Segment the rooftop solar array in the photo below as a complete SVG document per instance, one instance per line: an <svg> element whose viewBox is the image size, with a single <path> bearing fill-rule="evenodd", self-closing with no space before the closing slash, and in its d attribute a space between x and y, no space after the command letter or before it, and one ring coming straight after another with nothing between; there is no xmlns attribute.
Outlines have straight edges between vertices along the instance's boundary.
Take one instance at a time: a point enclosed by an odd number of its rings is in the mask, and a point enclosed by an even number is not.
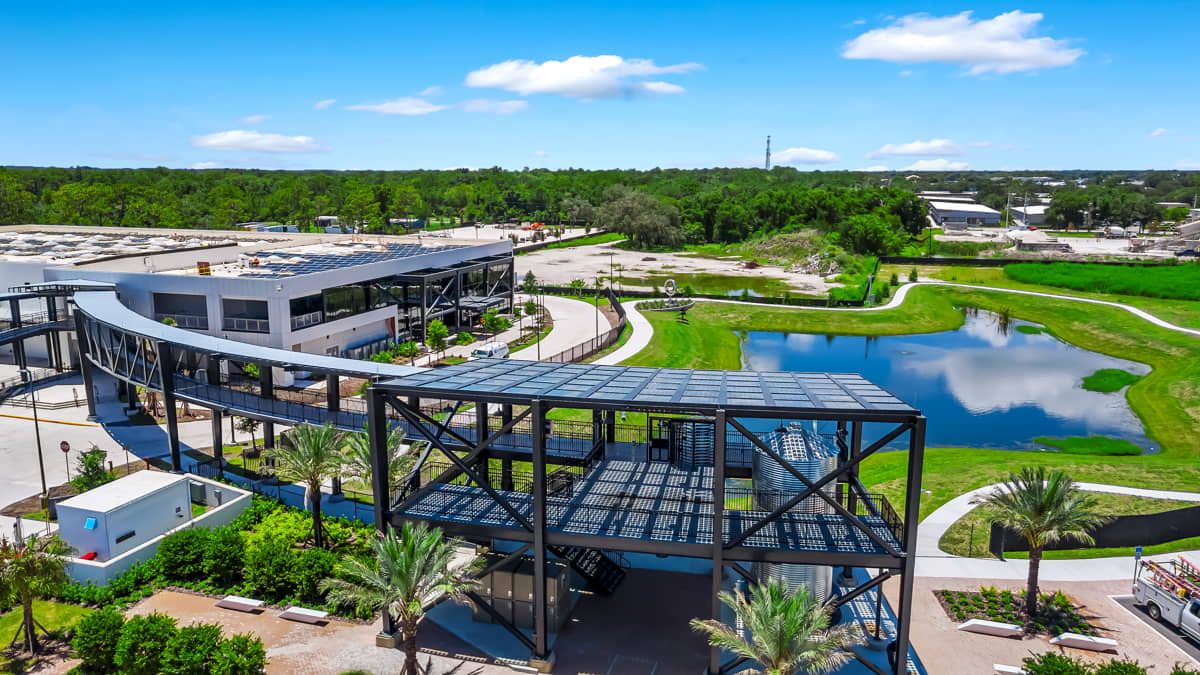
<svg viewBox="0 0 1200 675"><path fill-rule="evenodd" d="M770 408L797 410L858 410L900 412L916 412L911 406L857 374L688 370L578 364L564 364L502 359L480 359L456 365L423 371L385 382L382 387L410 394L472 400L539 398L550 401L643 406L654 409L673 408L692 410Z"/></svg>
<svg viewBox="0 0 1200 675"><path fill-rule="evenodd" d="M314 274L336 269L407 258L442 251L463 248L463 245L443 245L429 246L416 243L342 244L338 243L285 248L276 250L263 250L243 257L243 261L235 265L230 265L223 271L241 276L251 276L269 278Z"/></svg>

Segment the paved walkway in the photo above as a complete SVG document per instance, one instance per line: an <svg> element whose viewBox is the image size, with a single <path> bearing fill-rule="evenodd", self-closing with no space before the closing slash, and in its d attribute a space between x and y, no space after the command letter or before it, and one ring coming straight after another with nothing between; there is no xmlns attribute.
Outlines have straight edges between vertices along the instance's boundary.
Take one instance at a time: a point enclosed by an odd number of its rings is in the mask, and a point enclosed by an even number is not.
<svg viewBox="0 0 1200 675"><path fill-rule="evenodd" d="M974 500L987 495L999 488L1001 484L992 484L961 495L942 505L920 523L917 540L917 576L985 579L1025 579L1028 572L1028 561L1023 559L998 560L989 558L968 558L945 553L939 547L939 542L949 527L975 508ZM1043 560L1040 569L1041 578L1048 581L1097 581L1132 578L1135 562L1134 557L1110 557L1079 560ZM1079 488L1086 491L1193 502L1200 502L1200 493L1147 489L1091 483L1078 483ZM1152 559L1168 559L1178 554L1148 556ZM1200 560L1200 550L1184 553Z"/></svg>
<svg viewBox="0 0 1200 675"><path fill-rule="evenodd" d="M624 303L627 320L633 332L625 344L607 355L593 362L597 365L616 365L640 352L648 346L653 335L653 328L644 315L637 311L636 307L641 301Z"/></svg>
<svg viewBox="0 0 1200 675"><path fill-rule="evenodd" d="M553 321L553 329L539 343L511 354L509 358L528 360L537 360L539 352L543 358L560 353L593 338L598 334L608 330L612 327L606 316L593 304L572 298L548 295L544 295L542 300ZM518 296L517 303L523 303L527 296Z"/></svg>

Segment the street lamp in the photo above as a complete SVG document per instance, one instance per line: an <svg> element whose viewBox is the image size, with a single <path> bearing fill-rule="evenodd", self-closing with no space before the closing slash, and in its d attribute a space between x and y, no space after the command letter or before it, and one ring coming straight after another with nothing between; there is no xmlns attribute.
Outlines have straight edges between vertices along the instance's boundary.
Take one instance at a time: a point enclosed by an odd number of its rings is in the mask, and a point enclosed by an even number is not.
<svg viewBox="0 0 1200 675"><path fill-rule="evenodd" d="M33 385L33 380L31 370L24 368L20 370L21 376L30 387L29 394L33 416L35 431L35 440L38 457L43 503L48 498L48 494L40 434L40 424L36 402L35 391Z"/></svg>

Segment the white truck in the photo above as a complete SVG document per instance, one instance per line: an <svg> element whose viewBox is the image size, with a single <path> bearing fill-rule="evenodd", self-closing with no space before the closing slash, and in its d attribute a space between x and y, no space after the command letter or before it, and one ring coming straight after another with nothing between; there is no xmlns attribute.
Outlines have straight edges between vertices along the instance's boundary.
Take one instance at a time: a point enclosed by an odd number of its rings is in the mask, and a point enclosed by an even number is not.
<svg viewBox="0 0 1200 675"><path fill-rule="evenodd" d="M1200 642L1200 570L1181 557L1174 560L1158 562L1144 560L1139 562L1133 586L1133 593L1135 604L1143 607L1151 618L1168 624L1193 641Z"/></svg>

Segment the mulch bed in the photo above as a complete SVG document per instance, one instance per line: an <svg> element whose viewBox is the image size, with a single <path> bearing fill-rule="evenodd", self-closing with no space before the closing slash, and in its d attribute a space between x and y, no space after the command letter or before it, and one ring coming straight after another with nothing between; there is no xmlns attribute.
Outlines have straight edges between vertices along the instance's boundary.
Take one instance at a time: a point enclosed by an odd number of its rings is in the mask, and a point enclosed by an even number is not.
<svg viewBox="0 0 1200 675"><path fill-rule="evenodd" d="M1085 605L1080 604L1072 598L1060 592L1041 594L1037 621L1026 622L1023 615L1024 601L1024 591L1013 591L986 586L978 591L934 590L934 594L949 619L959 623L974 619L978 619L1025 625L1027 634L1043 634L1053 637L1065 632L1094 635L1105 629L1097 622L1101 617L1092 614Z"/></svg>

